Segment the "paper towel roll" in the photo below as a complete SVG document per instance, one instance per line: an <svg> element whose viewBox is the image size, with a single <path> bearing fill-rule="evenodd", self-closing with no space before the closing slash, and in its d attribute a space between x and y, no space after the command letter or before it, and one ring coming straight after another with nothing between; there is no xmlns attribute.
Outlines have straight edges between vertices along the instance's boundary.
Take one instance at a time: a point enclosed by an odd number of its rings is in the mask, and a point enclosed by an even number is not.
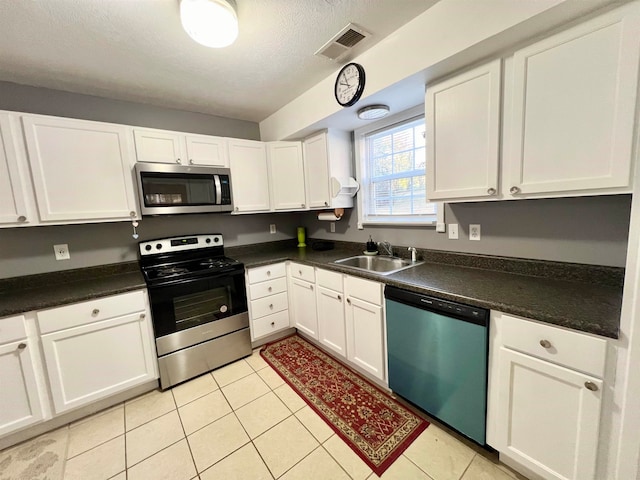
<svg viewBox="0 0 640 480"><path fill-rule="evenodd" d="M333 222L338 221L342 218L337 216L333 213L329 212L330 213L318 213L318 220L327 221L331 221Z"/></svg>

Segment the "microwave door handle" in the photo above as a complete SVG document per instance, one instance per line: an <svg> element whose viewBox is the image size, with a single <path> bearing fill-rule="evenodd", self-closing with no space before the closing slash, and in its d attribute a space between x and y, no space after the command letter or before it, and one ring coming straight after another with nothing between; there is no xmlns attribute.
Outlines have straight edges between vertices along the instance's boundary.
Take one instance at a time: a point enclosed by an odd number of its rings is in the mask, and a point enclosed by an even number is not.
<svg viewBox="0 0 640 480"><path fill-rule="evenodd" d="M222 198L221 184L219 175L215 174L214 177L215 186L216 194L216 205L221 205L222 200L221 196Z"/></svg>

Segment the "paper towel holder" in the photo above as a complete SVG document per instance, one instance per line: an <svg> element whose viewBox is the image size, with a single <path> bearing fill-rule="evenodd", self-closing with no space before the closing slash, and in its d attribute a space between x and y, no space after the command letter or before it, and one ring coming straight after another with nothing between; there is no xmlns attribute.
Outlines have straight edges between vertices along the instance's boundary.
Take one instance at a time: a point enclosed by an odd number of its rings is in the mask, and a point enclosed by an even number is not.
<svg viewBox="0 0 640 480"><path fill-rule="evenodd" d="M352 177L341 178L331 177L331 196L334 198L340 195L345 195L350 197L354 197L359 190L360 184Z"/></svg>
<svg viewBox="0 0 640 480"><path fill-rule="evenodd" d="M329 221L339 221L343 217L344 213L344 208L337 208L331 211L318 212L317 216L318 220Z"/></svg>

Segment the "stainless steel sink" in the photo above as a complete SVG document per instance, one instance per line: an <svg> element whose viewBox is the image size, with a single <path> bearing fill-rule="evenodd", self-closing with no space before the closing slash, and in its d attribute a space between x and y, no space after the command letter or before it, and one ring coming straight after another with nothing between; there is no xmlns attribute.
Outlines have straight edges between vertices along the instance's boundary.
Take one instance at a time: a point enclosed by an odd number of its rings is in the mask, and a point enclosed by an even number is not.
<svg viewBox="0 0 640 480"><path fill-rule="evenodd" d="M387 275L425 263L423 262L413 262L396 257L382 256L372 256L360 255L334 261L334 263L344 266L379 274L383 275Z"/></svg>

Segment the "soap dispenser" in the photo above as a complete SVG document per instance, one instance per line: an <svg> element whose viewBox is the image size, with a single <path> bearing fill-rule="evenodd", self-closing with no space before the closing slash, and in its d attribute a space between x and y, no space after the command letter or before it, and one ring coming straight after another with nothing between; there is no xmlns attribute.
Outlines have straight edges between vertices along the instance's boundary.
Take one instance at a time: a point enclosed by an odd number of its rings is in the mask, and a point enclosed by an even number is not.
<svg viewBox="0 0 640 480"><path fill-rule="evenodd" d="M370 235L369 239L366 243L366 251L369 252L377 252L377 245L372 239L371 235Z"/></svg>

